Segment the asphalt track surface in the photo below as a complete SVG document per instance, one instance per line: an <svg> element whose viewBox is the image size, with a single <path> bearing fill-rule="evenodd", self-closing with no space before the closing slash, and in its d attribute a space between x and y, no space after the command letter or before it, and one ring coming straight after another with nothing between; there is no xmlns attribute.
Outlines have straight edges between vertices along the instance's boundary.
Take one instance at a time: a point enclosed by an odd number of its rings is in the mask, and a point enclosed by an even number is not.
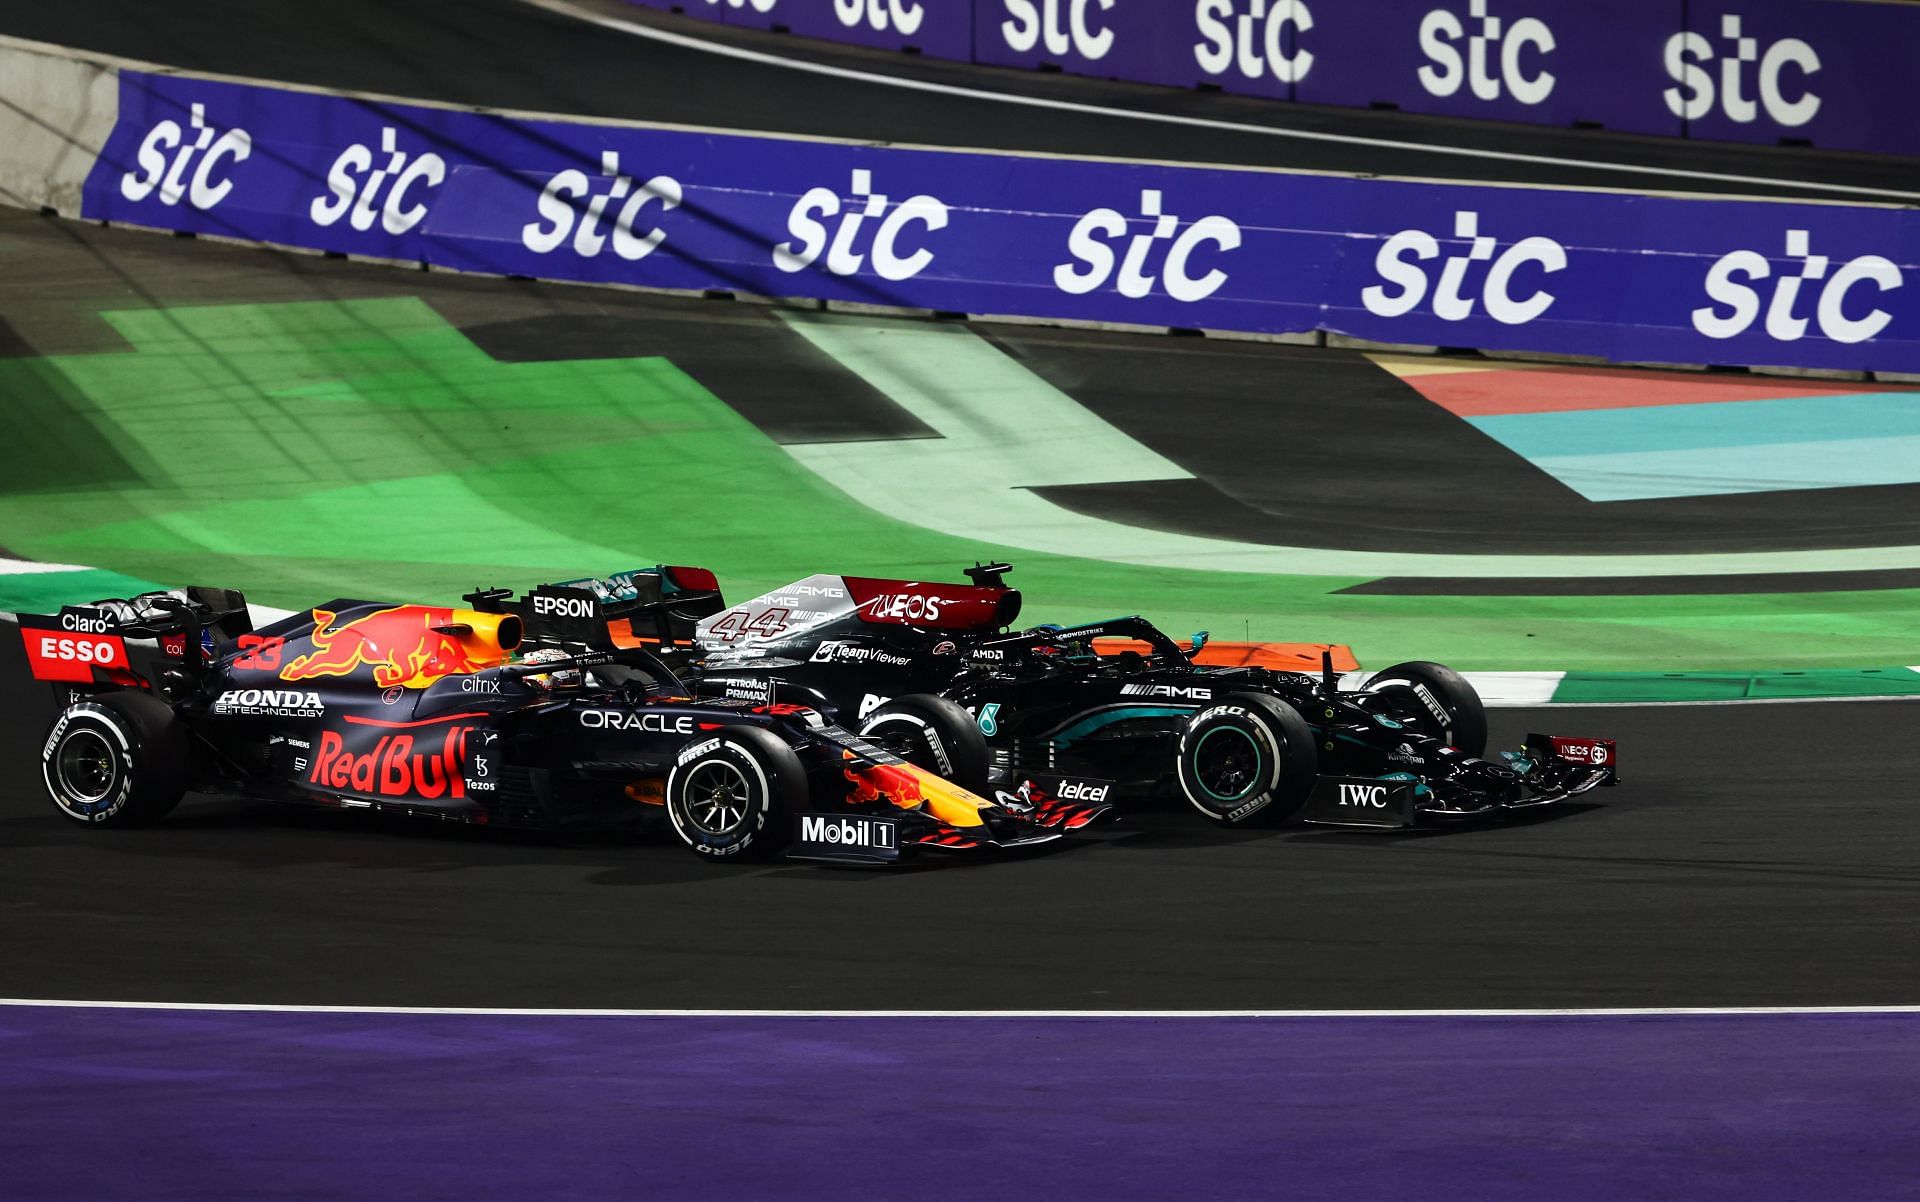
<svg viewBox="0 0 1920 1202"><path fill-rule="evenodd" d="M332 0L328 4L260 3L253 0L75 0L71 3L0 5L0 33L196 70L479 106L895 142L1452 179L1781 196L1833 196L1828 184L1920 194L1920 161L1795 147L1742 146L1277 103L1257 99L942 63L710 25L607 0L586 0L585 11L717 42L876 73L1089 105L1413 144L1413 148L1282 138L1258 131L1194 127L903 90L868 80L829 78L626 35L515 0ZM1749 183L1585 167L1594 161L1773 181ZM1555 162L1476 159L1419 147L1476 149L1560 160Z"/></svg>

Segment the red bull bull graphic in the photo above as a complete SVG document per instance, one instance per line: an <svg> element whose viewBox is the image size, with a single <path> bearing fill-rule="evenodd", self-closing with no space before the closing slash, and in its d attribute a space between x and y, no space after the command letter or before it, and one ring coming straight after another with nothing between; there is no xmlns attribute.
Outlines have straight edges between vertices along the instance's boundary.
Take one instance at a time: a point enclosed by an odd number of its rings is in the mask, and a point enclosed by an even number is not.
<svg viewBox="0 0 1920 1202"><path fill-rule="evenodd" d="M976 827L984 824L980 809L990 803L969 791L908 763L875 763L862 767L849 763L843 773L852 786L845 800L852 805L877 804L885 801L903 809L922 809L946 825L960 827ZM844 757L851 762L854 754L845 752Z"/></svg>
<svg viewBox="0 0 1920 1202"><path fill-rule="evenodd" d="M289 682L321 677L349 676L362 667L371 667L375 686L422 688L446 676L470 673L505 662L518 636L503 625L501 617L442 607L400 605L376 610L336 625L336 612L314 608L313 650L289 661L279 676Z"/></svg>

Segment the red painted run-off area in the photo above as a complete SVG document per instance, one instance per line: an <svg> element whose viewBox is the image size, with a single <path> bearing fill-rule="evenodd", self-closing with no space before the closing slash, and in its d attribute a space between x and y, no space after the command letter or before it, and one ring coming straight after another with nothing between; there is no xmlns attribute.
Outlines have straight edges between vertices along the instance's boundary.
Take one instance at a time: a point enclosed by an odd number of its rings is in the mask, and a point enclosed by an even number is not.
<svg viewBox="0 0 1920 1202"><path fill-rule="evenodd" d="M1426 397L1462 418L1488 416L1665 406L1919 391L1872 383L1675 372L1642 372L1580 367L1552 368L1525 367L1409 375L1405 381Z"/></svg>

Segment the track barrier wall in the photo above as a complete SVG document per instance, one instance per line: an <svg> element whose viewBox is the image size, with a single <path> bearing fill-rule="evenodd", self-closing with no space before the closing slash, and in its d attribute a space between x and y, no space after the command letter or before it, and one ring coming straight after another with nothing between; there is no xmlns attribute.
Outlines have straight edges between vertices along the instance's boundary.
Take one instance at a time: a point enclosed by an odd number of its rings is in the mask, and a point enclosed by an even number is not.
<svg viewBox="0 0 1920 1202"><path fill-rule="evenodd" d="M90 219L492 274L875 305L899 309L1275 335L1330 333L1379 342L1602 357L1609 360L1920 373L1920 287L1907 286L1920 258L1920 214L1903 209L1397 181L1269 171L983 154L485 113L116 66L69 71L50 111L72 113L86 96L114 111L111 129L95 148L73 144L57 175L75 179L74 154L89 159L79 215ZM99 97L102 77L117 85L111 106Z"/></svg>
<svg viewBox="0 0 1920 1202"><path fill-rule="evenodd" d="M1766 144L1783 142L1879 153L1920 154L1920 124L1911 120L1910 84L1920 56L1920 5L1864 0L1229 0L628 0L636 5L728 24L1000 66L1041 69L1178 87L1207 87L1283 100L1560 126L1593 125L1627 132Z"/></svg>

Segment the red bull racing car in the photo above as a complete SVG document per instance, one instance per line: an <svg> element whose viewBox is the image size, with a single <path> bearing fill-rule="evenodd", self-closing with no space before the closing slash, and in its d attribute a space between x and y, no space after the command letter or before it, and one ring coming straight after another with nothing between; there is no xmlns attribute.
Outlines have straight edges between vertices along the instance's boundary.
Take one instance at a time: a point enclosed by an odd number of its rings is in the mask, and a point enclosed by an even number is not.
<svg viewBox="0 0 1920 1202"><path fill-rule="evenodd" d="M507 590L476 592L466 608L337 600L256 629L236 592L198 588L107 601L19 619L30 671L54 687L60 705L40 752L44 781L53 803L69 819L96 826L138 824L166 816L187 790L412 813L473 823L537 827L644 823L668 825L685 845L709 861L741 860L772 854L865 864L894 862L909 851L1024 847L1056 840L1059 834L911 763L834 723L830 709L714 697L700 699L652 651L612 646L596 598L588 592L542 587L515 602ZM541 652L515 660L527 633L538 634Z"/></svg>

